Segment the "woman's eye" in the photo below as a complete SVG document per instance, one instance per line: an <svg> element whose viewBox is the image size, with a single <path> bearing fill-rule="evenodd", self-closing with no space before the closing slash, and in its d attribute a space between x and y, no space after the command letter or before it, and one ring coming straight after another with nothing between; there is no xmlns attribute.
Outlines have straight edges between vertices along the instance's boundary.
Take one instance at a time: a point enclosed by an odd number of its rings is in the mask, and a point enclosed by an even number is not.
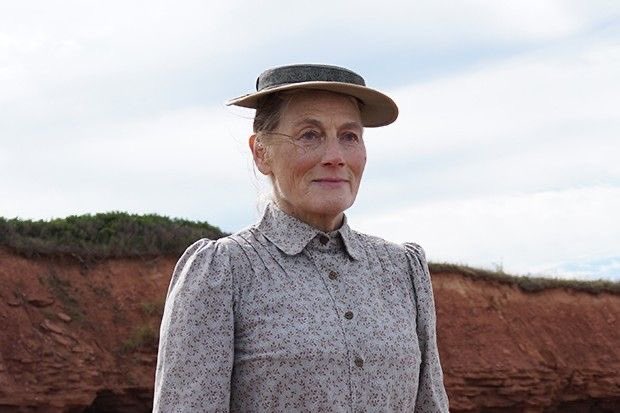
<svg viewBox="0 0 620 413"><path fill-rule="evenodd" d="M356 133L352 132L346 132L341 135L341 140L347 143L355 143L359 142L359 137Z"/></svg>
<svg viewBox="0 0 620 413"><path fill-rule="evenodd" d="M307 130L309 131L305 131L300 135L300 139L302 140L311 142L320 140L321 139L321 135L318 131L314 130Z"/></svg>

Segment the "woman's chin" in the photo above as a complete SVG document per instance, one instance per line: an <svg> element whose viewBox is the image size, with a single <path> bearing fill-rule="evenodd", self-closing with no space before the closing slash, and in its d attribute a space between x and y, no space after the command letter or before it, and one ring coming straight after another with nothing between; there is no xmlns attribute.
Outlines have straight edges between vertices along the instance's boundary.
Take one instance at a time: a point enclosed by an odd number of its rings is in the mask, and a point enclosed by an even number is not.
<svg viewBox="0 0 620 413"><path fill-rule="evenodd" d="M339 197L331 198L325 197L315 204L313 211L316 215L329 216L334 217L334 218L339 216L353 204L354 199L351 199L351 197Z"/></svg>

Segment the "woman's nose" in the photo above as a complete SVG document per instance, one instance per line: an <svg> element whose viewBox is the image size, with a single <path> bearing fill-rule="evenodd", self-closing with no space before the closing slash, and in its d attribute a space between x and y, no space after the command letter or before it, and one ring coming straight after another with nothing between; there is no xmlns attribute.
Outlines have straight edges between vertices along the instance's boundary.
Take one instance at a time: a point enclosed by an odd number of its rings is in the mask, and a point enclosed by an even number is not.
<svg viewBox="0 0 620 413"><path fill-rule="evenodd" d="M322 163L325 165L344 165L345 161L344 156L344 149L340 143L337 136L326 136L323 146Z"/></svg>

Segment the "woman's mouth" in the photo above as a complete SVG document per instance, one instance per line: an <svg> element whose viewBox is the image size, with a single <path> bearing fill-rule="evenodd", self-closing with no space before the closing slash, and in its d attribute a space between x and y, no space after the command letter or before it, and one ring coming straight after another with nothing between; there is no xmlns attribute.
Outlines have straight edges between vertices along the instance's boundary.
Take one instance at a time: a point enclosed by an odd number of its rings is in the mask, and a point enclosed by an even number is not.
<svg viewBox="0 0 620 413"><path fill-rule="evenodd" d="M332 188L340 187L341 186L348 183L348 180L340 178L323 178L319 179L316 179L312 181L312 182L317 184L323 187Z"/></svg>

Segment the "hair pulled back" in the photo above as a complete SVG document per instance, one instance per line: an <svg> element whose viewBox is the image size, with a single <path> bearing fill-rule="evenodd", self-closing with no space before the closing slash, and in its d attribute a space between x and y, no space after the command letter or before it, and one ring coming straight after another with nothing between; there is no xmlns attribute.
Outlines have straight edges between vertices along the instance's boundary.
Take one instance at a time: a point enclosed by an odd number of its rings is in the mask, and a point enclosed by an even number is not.
<svg viewBox="0 0 620 413"><path fill-rule="evenodd" d="M278 126L287 99L281 93L273 93L260 98L257 103L257 106L253 123L253 129L254 133L274 131Z"/></svg>

